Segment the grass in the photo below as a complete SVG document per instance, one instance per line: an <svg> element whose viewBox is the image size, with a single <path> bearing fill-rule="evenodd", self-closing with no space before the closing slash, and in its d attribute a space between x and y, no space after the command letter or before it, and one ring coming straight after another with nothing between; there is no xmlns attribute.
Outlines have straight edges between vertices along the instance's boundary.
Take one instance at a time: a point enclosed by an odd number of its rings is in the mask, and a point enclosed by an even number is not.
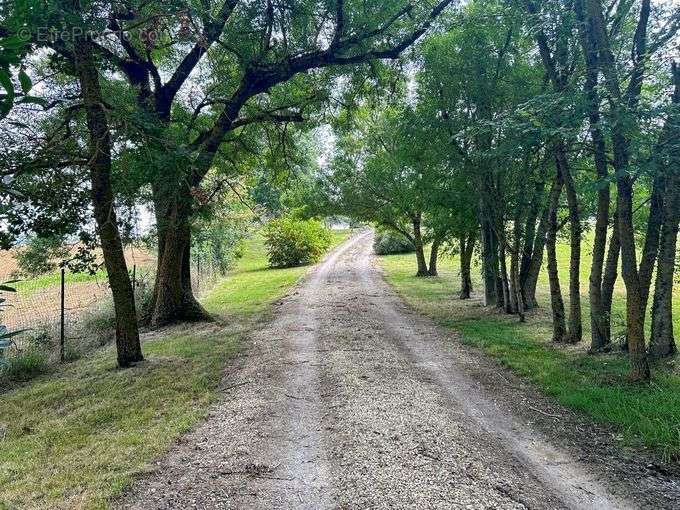
<svg viewBox="0 0 680 510"><path fill-rule="evenodd" d="M32 379L43 373L48 371L49 364L48 355L43 351L38 349L31 348L23 350L21 353L3 359L4 363L0 367L0 382L8 381L17 382L24 382Z"/></svg>
<svg viewBox="0 0 680 510"><path fill-rule="evenodd" d="M281 269L268 269L266 249L261 236L257 235L247 241L245 255L241 261L236 272L238 279L227 279L217 285L204 300L204 304L209 311L213 312L224 308L225 303L229 304L229 313L245 316L251 316L262 313L270 303L282 294L282 289L286 289L296 282L308 269L304 267L300 267ZM332 246L338 245L348 237L348 230L337 230L332 232ZM267 277L262 277L265 272Z"/></svg>
<svg viewBox="0 0 680 510"><path fill-rule="evenodd" d="M152 460L163 454L181 434L189 430L206 415L210 405L217 399L217 388L227 361L241 350L241 338L237 327L216 332L212 329L172 330L166 335L151 338L144 342L145 362L131 369L119 371L115 364L115 353L112 347L104 348L0 396L0 509L103 509ZM244 256L235 270L206 298L206 305L212 312L238 320L251 319L257 314L263 313L295 283L307 268L269 271L261 238L257 236L248 242ZM334 240L337 245L348 236L348 232L335 232Z"/></svg>
<svg viewBox="0 0 680 510"><path fill-rule="evenodd" d="M32 279L22 280L10 285L18 292L25 296L29 296L38 291L47 288L60 285L61 277L60 272L42 275ZM68 272L65 276L65 283L68 284L94 282L106 282L106 271L99 271L93 274L85 273L74 273Z"/></svg>
<svg viewBox="0 0 680 510"><path fill-rule="evenodd" d="M479 348L516 372L537 384L545 393L554 397L563 404L591 416L596 421L614 426L618 439L627 444L652 448L670 461L680 459L680 372L674 360L655 362L652 367L653 379L650 385L633 385L627 382L628 361L623 354L587 355L586 350L590 332L587 297L588 267L583 269L584 341L580 347L556 347L550 342L551 334L547 280L539 281L538 298L543 307L527 316L528 324L519 324L515 318L483 307L479 291L470 301L459 301L458 259L446 259L440 262L440 277L428 279L415 278L415 263L413 254L381 257L381 262L388 280L413 307L445 326L461 333L462 342ZM561 246L560 251L561 275L568 275L568 247ZM625 303L623 289L619 286L616 293L615 313L623 314ZM676 289L675 310L675 330L680 332L680 289ZM478 277L474 283L478 292L481 285Z"/></svg>
<svg viewBox="0 0 680 510"><path fill-rule="evenodd" d="M215 390L224 364L239 348L238 337L225 333L209 337L175 335L144 343L146 362L130 370L117 370L112 349L105 349L2 397L0 405L5 437L1 445L0 492L7 508L105 508L108 498L122 489L133 474L143 469L146 463L166 450L173 440L204 416L209 404L215 400Z"/></svg>

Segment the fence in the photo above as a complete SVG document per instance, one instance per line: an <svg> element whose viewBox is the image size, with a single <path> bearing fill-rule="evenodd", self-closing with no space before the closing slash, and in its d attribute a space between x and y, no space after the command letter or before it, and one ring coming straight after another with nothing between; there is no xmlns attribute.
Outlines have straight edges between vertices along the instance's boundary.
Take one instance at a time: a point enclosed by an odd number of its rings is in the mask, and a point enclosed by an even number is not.
<svg viewBox="0 0 680 510"><path fill-rule="evenodd" d="M193 255L191 263L191 275L192 289L195 295L200 298L206 295L225 274L219 267L219 265L212 257L202 256L199 252Z"/></svg>
<svg viewBox="0 0 680 510"><path fill-rule="evenodd" d="M35 346L48 351L50 360L55 362L68 357L71 349L82 350L106 343L112 336L114 328L111 293L105 272L101 271L93 275L62 270L30 279L24 279L12 284L16 291L3 293L7 306L2 313L0 323L5 324L10 332L24 331L13 339L19 351ZM192 261L192 288L198 297L204 296L223 275L212 260L195 256ZM129 267L136 294L138 308L153 284L155 265L153 256L143 256L138 264L133 260ZM0 270L0 282L15 279L16 267L6 264Z"/></svg>

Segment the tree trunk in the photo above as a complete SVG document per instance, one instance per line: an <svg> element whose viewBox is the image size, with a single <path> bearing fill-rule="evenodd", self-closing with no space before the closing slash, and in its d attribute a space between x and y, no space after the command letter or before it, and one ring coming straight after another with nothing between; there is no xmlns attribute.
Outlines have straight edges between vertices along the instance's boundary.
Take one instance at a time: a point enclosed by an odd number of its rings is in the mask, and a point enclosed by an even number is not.
<svg viewBox="0 0 680 510"><path fill-rule="evenodd" d="M597 84L599 75L596 46L592 32L588 27L585 13L581 0L577 0L574 4L579 23L578 28L581 45L586 65L586 78L584 87L588 101L588 112L590 132L593 144L593 156L598 183L597 208L591 270L589 281L590 316L591 328L591 352L597 352L607 348L610 341L609 320L607 311L603 308L603 276L608 230L610 202L610 187L608 179L608 167L605 140L601 128L600 99L597 89Z"/></svg>
<svg viewBox="0 0 680 510"><path fill-rule="evenodd" d="M534 241L534 245L532 253L532 257L527 270L525 279L522 284L523 298L528 310L538 307L536 296L537 283L543 263L547 231L548 229L550 207L548 203L541 217ZM553 183L550 193L552 195L553 189L557 184Z"/></svg>
<svg viewBox="0 0 680 510"><path fill-rule="evenodd" d="M522 288L525 286L533 257L533 254L536 243L537 236L540 232L537 232L537 223L541 209L541 204L545 188L545 181L540 181L536 186L535 192L528 212L524 230L524 238L522 250L521 263L519 275Z"/></svg>
<svg viewBox="0 0 680 510"><path fill-rule="evenodd" d="M514 312L518 314L520 322L525 322L525 318L524 314L525 308L520 280L520 266L521 232L521 220L518 216L513 224L515 224L511 254L510 282L511 292L511 301Z"/></svg>
<svg viewBox="0 0 680 510"><path fill-rule="evenodd" d="M428 272L428 276L434 277L438 276L438 270L437 266L438 258L438 254L441 241L437 238L435 238L431 246L430 261Z"/></svg>
<svg viewBox="0 0 680 510"><path fill-rule="evenodd" d="M620 246L618 234L618 213L615 212L613 218L613 226L608 249L606 262L602 280L601 302L602 318L601 316L602 334L602 343L597 350L607 349L611 342L611 322L613 295L616 282L618 278L618 271L620 250Z"/></svg>
<svg viewBox="0 0 680 510"><path fill-rule="evenodd" d="M666 146L670 147L671 157L671 172L676 171L674 166L680 164L677 156L672 155L679 150L674 145L673 134L678 122L673 118L678 116L672 114L667 120L652 158L655 162L656 172L653 184L650 208L646 231L646 235L639 270L642 298L645 305L645 312L647 307L653 274L660 248L662 226L665 220L665 201L667 193L667 179L672 177L664 163L659 160L658 154L663 153ZM673 97L673 105L677 108L680 101L680 84L676 82ZM672 72L677 73L675 63ZM672 199L673 195L672 190L668 197ZM680 80L680 78L676 77L673 79Z"/></svg>
<svg viewBox="0 0 680 510"><path fill-rule="evenodd" d="M122 369L143 360L139 337L137 317L133 290L126 264L123 247L118 228L111 185L111 143L107 119L98 76L90 41L78 36L74 42L74 54L76 70L79 78L84 105L86 110L89 135L88 145L91 155L89 161L92 203L109 283L112 293L115 313L117 358L118 364Z"/></svg>
<svg viewBox="0 0 680 510"><path fill-rule="evenodd" d="M590 314L591 330L591 352L597 352L606 348L610 341L610 332L609 315L612 309L606 310L603 295L603 277L608 228L610 194L609 189L609 183L605 188L598 191L598 199L591 271L589 281ZM611 306L611 299L609 305Z"/></svg>
<svg viewBox="0 0 680 510"><path fill-rule="evenodd" d="M643 248L639 269L639 276L641 288L641 297L643 304L643 309L646 315L648 301L652 278L659 250L659 246L664 213L664 198L666 187L666 180L662 170L657 168L657 173L654 179L648 220L646 230L645 242Z"/></svg>
<svg viewBox="0 0 680 510"><path fill-rule="evenodd" d="M571 240L569 286L570 305L569 310L569 326L568 335L564 340L574 344L582 339L582 329L580 283L581 230L578 198L567 155L568 151L566 139L562 135L558 135L554 141L553 146L557 171L566 192L570 222L570 234ZM556 41L554 50L550 49L548 39L543 29L539 29L535 34L541 59L556 93L562 94L568 89L569 77L573 72L569 70L570 64L567 60L568 52L562 50L561 46L565 41ZM527 11L532 15L537 15L537 5L533 2L526 2ZM562 127L562 118L558 115L554 120L555 126Z"/></svg>
<svg viewBox="0 0 680 510"><path fill-rule="evenodd" d="M670 144L668 180L664 202L663 218L656 280L652 311L651 343L649 349L650 356L661 357L672 355L677 352L674 336L673 312L672 307L675 264L677 241L680 218L680 146ZM673 105L677 108L680 103L680 69L674 61L672 65L672 74L675 87L673 97ZM676 125L680 119L680 115L677 111L668 118L667 125Z"/></svg>
<svg viewBox="0 0 680 510"><path fill-rule="evenodd" d="M482 217L481 227L482 249L482 267L484 290L484 306L491 306L498 305L502 298L502 293L498 293L498 287L497 283L498 279L499 262L498 255L498 240L491 220Z"/></svg>
<svg viewBox="0 0 680 510"><path fill-rule="evenodd" d="M460 243L460 266L461 284L460 299L463 300L470 299L472 290L471 269L471 262L474 251L475 241L475 237L472 233L467 240L465 235L461 236Z"/></svg>
<svg viewBox="0 0 680 510"><path fill-rule="evenodd" d="M522 293L518 266L520 265L518 264L511 265L511 278L513 290L514 290L515 302L520 304L516 308L516 312L518 316L520 322L524 323L526 319L525 318L525 308L522 301L523 297Z"/></svg>
<svg viewBox="0 0 680 510"><path fill-rule="evenodd" d="M208 321L211 317L196 300L191 286L190 263L191 237L189 219L191 203L191 196L187 186L183 191L180 197L164 195L158 188L154 188L154 198L159 236L159 254L150 321L152 326L156 328L179 322Z"/></svg>
<svg viewBox="0 0 680 510"><path fill-rule="evenodd" d="M578 199L573 178L570 170L565 148L562 142L558 142L556 149L556 164L563 181L566 193L570 222L570 256L569 289L570 303L569 310L567 343L579 343L582 339L582 320L580 286L581 235L581 229Z"/></svg>
<svg viewBox="0 0 680 510"><path fill-rule="evenodd" d="M417 277L425 277L429 276L429 273L424 252L424 246L421 228L421 215L417 214L412 219L414 235L414 243L417 262Z"/></svg>
<svg viewBox="0 0 680 510"><path fill-rule="evenodd" d="M633 226L632 185L630 177L627 173L617 178L618 201L619 236L621 247L622 271L627 293L627 341L631 367L630 375L631 381L647 381L650 376L645 347L644 324L645 307L637 266ZM620 152L626 150L620 144L625 141L618 135L615 139L615 152Z"/></svg>
<svg viewBox="0 0 680 510"><path fill-rule="evenodd" d="M496 294L498 297L496 305L496 308L503 309L505 308L504 282L504 279L501 271L499 267L499 273L495 280L496 284Z"/></svg>
<svg viewBox="0 0 680 510"><path fill-rule="evenodd" d="M651 342L649 349L649 354L654 357L665 357L673 354L678 351L674 340L673 321L673 289L677 241L680 217L680 168L671 181L667 195L661 232L661 239L652 312Z"/></svg>
<svg viewBox="0 0 680 510"><path fill-rule="evenodd" d="M567 336L564 305L560 284L556 251L556 243L558 223L557 220L557 213L562 187L561 177L558 175L551 191L549 203L548 222L548 228L546 240L547 262L547 266L550 288L552 316L553 330L553 342L560 343L564 343Z"/></svg>
<svg viewBox="0 0 680 510"><path fill-rule="evenodd" d="M630 363L630 378L633 382L650 380L650 373L645 344L644 327L645 303L642 284L638 270L633 223L633 185L629 170L628 140L625 133L628 123L627 112L637 104L646 60L646 33L650 7L650 0L643 0L640 13L640 18L634 37L634 69L625 98L622 93L614 57L609 42L601 0L586 0L588 15L594 43L599 53L600 70L605 78L604 83L611 98L612 134L613 159L617 177L617 198L618 232L621 249L622 271L627 293L627 339Z"/></svg>
<svg viewBox="0 0 680 510"><path fill-rule="evenodd" d="M505 313L509 314L513 314L514 312L511 299L509 280L506 261L506 244L504 240L501 240L499 250L500 272L502 287L503 305L502 307Z"/></svg>

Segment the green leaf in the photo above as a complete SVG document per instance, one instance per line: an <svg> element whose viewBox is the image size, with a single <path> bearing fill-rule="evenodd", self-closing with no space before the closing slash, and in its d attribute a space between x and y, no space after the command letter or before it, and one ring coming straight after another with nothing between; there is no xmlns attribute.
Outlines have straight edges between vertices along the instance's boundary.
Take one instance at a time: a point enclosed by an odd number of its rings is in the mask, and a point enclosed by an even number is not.
<svg viewBox="0 0 680 510"><path fill-rule="evenodd" d="M26 95L31 90L32 86L32 82L30 78L26 72L22 68L19 72L18 77L22 90Z"/></svg>
<svg viewBox="0 0 680 510"><path fill-rule="evenodd" d="M5 38L1 41L0 45L3 49L10 50L21 50L25 48L27 44L26 40L18 36L14 36Z"/></svg>
<svg viewBox="0 0 680 510"><path fill-rule="evenodd" d="M9 74L7 70L0 69L0 85L5 89L7 93L7 97L8 101L13 101L15 94L13 85Z"/></svg>
<svg viewBox="0 0 680 510"><path fill-rule="evenodd" d="M0 69L0 85L7 91L7 95L1 98L0 99L0 118L4 117L8 114L12 107L14 100L15 95L13 85L10 77L8 73L5 69Z"/></svg>
<svg viewBox="0 0 680 510"><path fill-rule="evenodd" d="M44 98L39 97L35 96L26 96L21 99L20 103L27 104L34 104L46 107L48 103L47 102Z"/></svg>

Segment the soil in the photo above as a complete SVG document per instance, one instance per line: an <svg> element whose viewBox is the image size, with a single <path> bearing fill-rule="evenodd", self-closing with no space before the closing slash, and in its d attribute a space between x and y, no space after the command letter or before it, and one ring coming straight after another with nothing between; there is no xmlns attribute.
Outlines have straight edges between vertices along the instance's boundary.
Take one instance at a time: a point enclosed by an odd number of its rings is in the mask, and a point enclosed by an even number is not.
<svg viewBox="0 0 680 510"><path fill-rule="evenodd" d="M371 509L677 508L680 500L680 473L655 462L646 452L621 450L610 430L594 424L545 398L532 386L474 350L461 346L453 332L445 331L409 309L386 284L372 254L372 233L366 231L350 239L310 272L302 283L278 305L275 318L251 336L246 354L229 367L222 386L223 398L215 405L206 421L184 437L115 503L119 509Z"/></svg>

